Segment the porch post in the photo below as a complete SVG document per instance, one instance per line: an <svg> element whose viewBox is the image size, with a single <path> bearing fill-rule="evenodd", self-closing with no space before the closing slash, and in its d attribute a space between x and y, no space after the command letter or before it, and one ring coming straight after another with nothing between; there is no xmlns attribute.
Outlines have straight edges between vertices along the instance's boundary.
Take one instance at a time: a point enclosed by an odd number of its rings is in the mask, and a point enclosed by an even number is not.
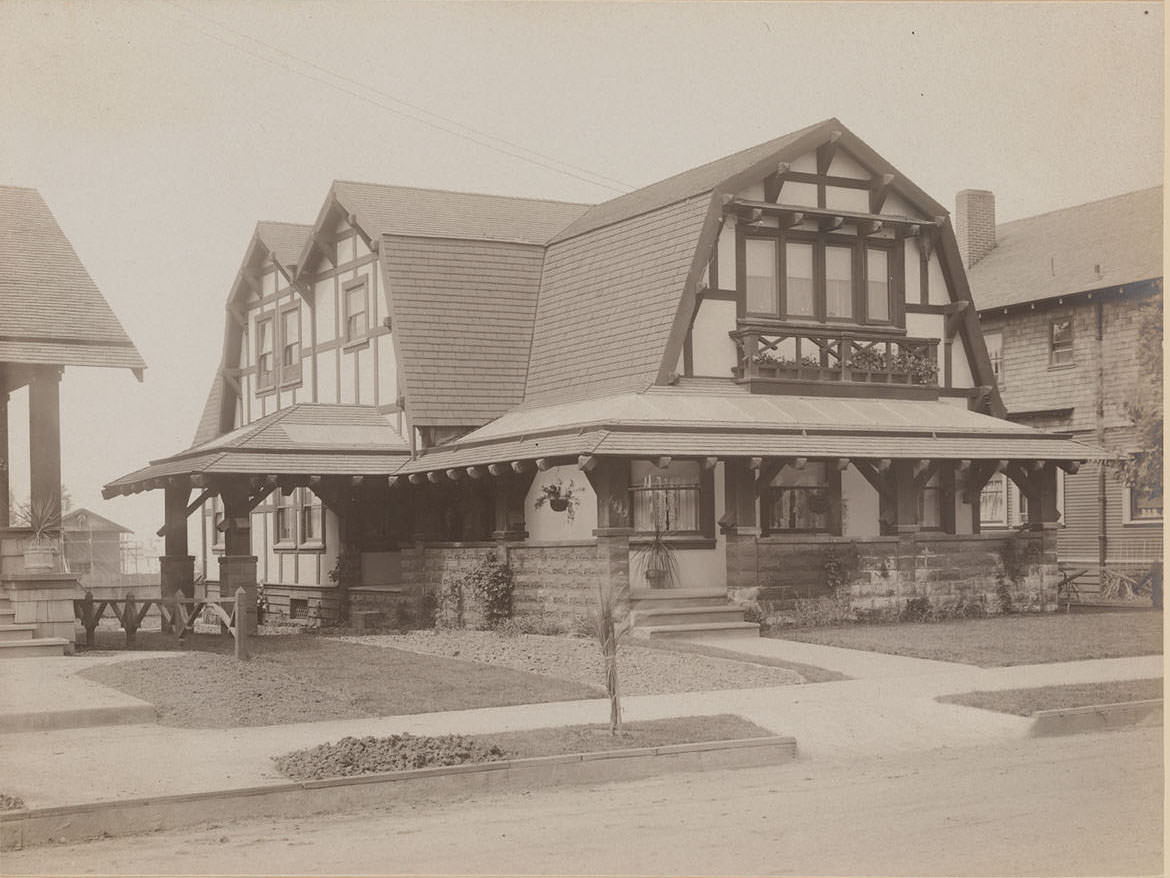
<svg viewBox="0 0 1170 878"><path fill-rule="evenodd" d="M61 366L36 366L32 370L29 393L30 498L34 506L56 502L58 516L61 511L61 460L59 403Z"/></svg>
<svg viewBox="0 0 1170 878"><path fill-rule="evenodd" d="M617 608L617 618L622 619L627 614L631 580L629 560L629 540L632 533L629 497L629 463L623 459L601 458L595 468L585 474L596 492L598 525L594 532L597 539L598 560L601 568L599 586L601 590L614 596Z"/></svg>
<svg viewBox="0 0 1170 878"><path fill-rule="evenodd" d="M1059 512L1057 502L1057 466L1051 462L1045 462L1044 466L1033 474L1030 479L1035 497L1028 510L1028 523L1030 529L1038 530L1047 527L1056 527L1059 520Z"/></svg>
<svg viewBox="0 0 1170 878"><path fill-rule="evenodd" d="M186 509L190 494L190 488L168 486L164 490L165 521L164 526L164 555L159 558L161 597L167 599L179 593L188 598L194 598L194 557L189 554ZM170 631L170 625L164 620L163 631Z"/></svg>
<svg viewBox="0 0 1170 878"><path fill-rule="evenodd" d="M9 393L4 389L5 374L4 367L0 364L0 528L6 528L10 526L10 493L9 470L8 412Z"/></svg>
<svg viewBox="0 0 1170 878"><path fill-rule="evenodd" d="M915 484L914 471L915 462L911 460L896 460L892 462L893 474L893 490L894 494L892 532L896 534L914 534L919 531L918 514L918 490Z"/></svg>
<svg viewBox="0 0 1170 878"><path fill-rule="evenodd" d="M243 588L245 595L244 607L237 607L237 624L242 624L249 635L256 633L257 558L251 554L250 526L251 508L247 485L226 486L221 493L227 529L225 533L225 554L219 559L220 569L220 598L233 596L238 588Z"/></svg>

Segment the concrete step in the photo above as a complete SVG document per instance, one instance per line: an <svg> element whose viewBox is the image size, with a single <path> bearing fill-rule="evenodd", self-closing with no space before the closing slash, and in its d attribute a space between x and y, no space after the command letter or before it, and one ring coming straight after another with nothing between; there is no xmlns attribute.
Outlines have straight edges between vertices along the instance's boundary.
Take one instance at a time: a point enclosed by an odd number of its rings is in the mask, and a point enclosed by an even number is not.
<svg viewBox="0 0 1170 878"><path fill-rule="evenodd" d="M723 589L670 589L631 589L629 597L631 609L651 609L675 607L722 606L728 604L727 592Z"/></svg>
<svg viewBox="0 0 1170 878"><path fill-rule="evenodd" d="M12 658L60 656L65 654L69 641L62 638L36 638L29 640L4 642L0 640L0 660Z"/></svg>
<svg viewBox="0 0 1170 878"><path fill-rule="evenodd" d="M725 603L721 606L695 606L655 608L648 609L637 608L630 612L634 625L639 627L661 625L731 622L742 622L744 619L742 607Z"/></svg>
<svg viewBox="0 0 1170 878"><path fill-rule="evenodd" d="M6 611L0 610L0 624L7 624L5 625L15 624L15 611L10 609Z"/></svg>
<svg viewBox="0 0 1170 878"><path fill-rule="evenodd" d="M742 622L707 622L703 623L640 626L632 629L632 636L646 638L673 637L704 637L717 636L740 637L759 637L759 627L758 623Z"/></svg>
<svg viewBox="0 0 1170 878"><path fill-rule="evenodd" d="M35 639L37 627L35 623L24 623L20 624L6 623L0 623L0 643L6 642L25 641Z"/></svg>

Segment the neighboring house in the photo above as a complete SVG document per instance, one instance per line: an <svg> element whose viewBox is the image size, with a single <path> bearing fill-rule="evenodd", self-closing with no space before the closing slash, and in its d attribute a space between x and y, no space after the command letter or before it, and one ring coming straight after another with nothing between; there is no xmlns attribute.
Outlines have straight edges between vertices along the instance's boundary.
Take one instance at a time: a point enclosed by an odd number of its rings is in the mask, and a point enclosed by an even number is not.
<svg viewBox="0 0 1170 878"><path fill-rule="evenodd" d="M642 627L697 619L686 606L645 614L648 593L636 552L659 532L680 561L679 601L734 598L722 624L738 631L742 605L826 592L827 549L859 548L853 591L858 607L897 607L916 596L946 601L994 599L999 552L1013 536L980 534L979 493L994 473L1005 472L1030 498L1031 590L1054 581L1057 472L1097 453L1085 444L1006 421L946 210L836 120L831 119L594 206L336 181L312 226L259 223L228 299L224 352L192 447L106 485L106 497L162 488L166 504L164 589L191 589L195 566L221 594L263 585L271 611L334 619L352 607L391 607L439 588L446 572L466 569L493 548L513 566L518 613L589 614L602 587L629 593ZM185 518L202 509L201 545L188 547Z"/></svg>
<svg viewBox="0 0 1170 878"><path fill-rule="evenodd" d="M76 508L62 516L63 551L66 569L73 574L120 574L126 572L123 557L124 536L133 532L129 529L85 508Z"/></svg>
<svg viewBox="0 0 1170 878"><path fill-rule="evenodd" d="M1162 308L1163 188L1156 187L998 225L993 194L985 191L965 190L957 198L956 227L980 321L1009 419L1048 431L1058 431L1122 455L1142 453L1125 406L1150 380L1141 374L1136 353L1141 309L1151 303ZM1101 566L1143 570L1162 557L1163 499L1129 490L1110 465L1095 463L1063 478L1059 558L1072 568L1089 568L1092 581ZM984 490L983 527L1016 525L1021 503L1013 485L999 477Z"/></svg>
<svg viewBox="0 0 1170 878"><path fill-rule="evenodd" d="M35 561L33 530L10 521L11 473L15 466L28 466L30 493L28 509L32 518L43 518L53 525L61 512L60 380L67 366L129 367L140 380L145 364L77 256L37 190L0 185L0 459L0 656L61 654L73 638L73 598L81 593L75 577L52 568L61 564L50 553L42 559L46 569L35 572L26 569L26 556ZM9 395L26 387L28 407L28 460L13 461L10 451Z"/></svg>

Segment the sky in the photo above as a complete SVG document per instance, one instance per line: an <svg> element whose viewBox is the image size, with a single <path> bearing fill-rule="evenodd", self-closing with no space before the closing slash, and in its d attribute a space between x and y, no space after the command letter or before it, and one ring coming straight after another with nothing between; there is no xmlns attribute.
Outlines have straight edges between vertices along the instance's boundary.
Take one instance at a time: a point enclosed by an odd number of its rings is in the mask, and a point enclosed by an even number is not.
<svg viewBox="0 0 1170 878"><path fill-rule="evenodd" d="M162 524L162 491L101 501L101 484L189 446L221 351L226 297L258 220L313 223L334 178L594 203L834 115L941 204L952 205L960 188L992 189L1001 222L1160 184L1164 174L1164 9L1157 3L787 3L417 3L217 0L0 0L0 183L37 188L149 366L140 385L127 370L69 369L62 382L63 479L75 501L128 526L145 540ZM10 401L14 495L27 496L27 407L21 392Z"/></svg>

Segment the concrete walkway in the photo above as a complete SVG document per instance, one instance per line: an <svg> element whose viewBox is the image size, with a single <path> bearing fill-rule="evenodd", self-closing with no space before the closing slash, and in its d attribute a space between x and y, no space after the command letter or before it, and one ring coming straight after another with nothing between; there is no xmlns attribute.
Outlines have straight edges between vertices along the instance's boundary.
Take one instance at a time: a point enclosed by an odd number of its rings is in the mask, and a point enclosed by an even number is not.
<svg viewBox="0 0 1170 878"><path fill-rule="evenodd" d="M640 720L699 714L736 713L778 734L796 736L801 758L868 756L969 745L1027 735L1030 719L935 702L935 696L969 691L1157 677L1162 676L1162 656L987 669L760 638L719 641L718 646L752 655L765 654L852 673L857 679L819 684L622 698L625 719ZM183 729L145 724L0 734L0 792L22 796L30 808L246 787L281 782L272 765L271 756L353 735L480 733L608 721L608 701L591 700L400 716L233 729ZM57 704L66 696L75 709L123 695L71 675L94 659L19 659L6 662L0 684L6 690L13 681L26 694L4 704L27 704L28 693L38 691L42 705ZM166 654L181 662L184 654Z"/></svg>

